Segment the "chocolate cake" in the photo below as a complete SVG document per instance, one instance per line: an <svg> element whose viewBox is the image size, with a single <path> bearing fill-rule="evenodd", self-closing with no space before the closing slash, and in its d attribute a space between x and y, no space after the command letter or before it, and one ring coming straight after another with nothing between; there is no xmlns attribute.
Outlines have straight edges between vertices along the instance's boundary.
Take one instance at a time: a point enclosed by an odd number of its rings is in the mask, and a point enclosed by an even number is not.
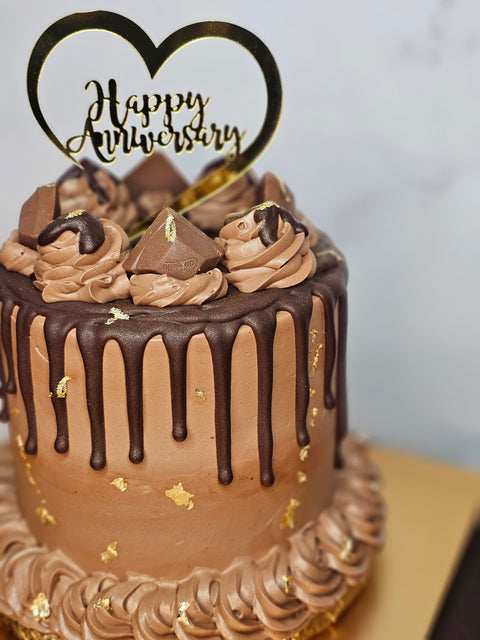
<svg viewBox="0 0 480 640"><path fill-rule="evenodd" d="M10 447L2 449L0 471L0 612L18 634L66 639L135 638L307 638L332 623L365 583L373 551L382 545L384 513L377 474L362 444L348 435L345 374L347 306L345 260L326 235L315 230L296 207L292 192L272 173L259 179L251 172L183 218L165 207L137 245L131 247L126 231L174 198L187 183L163 156L153 156L120 181L90 162L68 171L56 184L40 188L23 207L18 229L0 251L1 366L2 417L10 423Z"/></svg>

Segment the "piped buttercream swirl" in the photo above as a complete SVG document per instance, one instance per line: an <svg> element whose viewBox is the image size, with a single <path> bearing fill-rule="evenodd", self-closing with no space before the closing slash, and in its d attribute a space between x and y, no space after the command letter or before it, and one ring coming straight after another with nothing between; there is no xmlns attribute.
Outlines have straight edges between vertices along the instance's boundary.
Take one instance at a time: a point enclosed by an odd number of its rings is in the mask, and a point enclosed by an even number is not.
<svg viewBox="0 0 480 640"><path fill-rule="evenodd" d="M130 294L135 305L150 305L160 307L179 305L199 305L207 301L223 297L227 292L228 284L223 273L217 267L205 273L197 274L185 280L181 280L164 274L141 274L132 276L130 280Z"/></svg>
<svg viewBox="0 0 480 640"><path fill-rule="evenodd" d="M248 293L268 288L286 288L298 284L315 273L317 265L316 259L310 248L307 236L307 229L287 211L272 203L266 203L249 212L245 215L226 224L220 232L220 238L224 243L225 258L223 262L228 271L227 280L241 291Z"/></svg>
<svg viewBox="0 0 480 640"><path fill-rule="evenodd" d="M5 243L0 251L0 262L7 270L17 272L27 276L33 275L34 271L34 265L39 256L37 251L22 244L18 241L18 232L14 231Z"/></svg>
<svg viewBox="0 0 480 640"><path fill-rule="evenodd" d="M129 246L129 240L122 228L111 220L101 220L104 234L104 239L98 249L90 253L82 253L79 247L79 234L69 230L64 232L44 246L38 245L39 259L34 265L35 280L34 284L42 293L43 299L47 302L54 302L66 300L75 300L102 303L129 296L129 281L122 264Z"/></svg>

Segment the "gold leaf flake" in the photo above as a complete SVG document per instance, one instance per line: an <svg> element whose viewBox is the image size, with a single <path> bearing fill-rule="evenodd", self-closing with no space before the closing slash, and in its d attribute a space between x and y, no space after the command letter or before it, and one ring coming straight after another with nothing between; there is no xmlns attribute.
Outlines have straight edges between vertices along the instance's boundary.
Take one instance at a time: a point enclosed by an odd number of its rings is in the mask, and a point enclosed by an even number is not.
<svg viewBox="0 0 480 640"><path fill-rule="evenodd" d="M11 419L15 419L20 413L20 409L16 407L12 407L10 410L9 415Z"/></svg>
<svg viewBox="0 0 480 640"><path fill-rule="evenodd" d="M318 258L320 258L326 255L331 255L335 257L336 258L338 262L344 262L344 258L339 252L334 250L335 249L329 249L325 250L316 252L317 259Z"/></svg>
<svg viewBox="0 0 480 640"><path fill-rule="evenodd" d="M316 338L319 333L319 330L315 329L311 329L310 332L310 337L312 344L315 343Z"/></svg>
<svg viewBox="0 0 480 640"><path fill-rule="evenodd" d="M25 464L25 468L29 483L35 487L37 493L41 493L36 485L36 482L31 472L31 464L28 460L27 454L25 450L24 444L21 436L17 434L16 440L19 451L20 456Z"/></svg>
<svg viewBox="0 0 480 640"><path fill-rule="evenodd" d="M128 482L123 479L125 478L119 477L111 481L110 484L117 488L119 491L123 492L127 490L128 486Z"/></svg>
<svg viewBox="0 0 480 640"><path fill-rule="evenodd" d="M36 513L43 525L44 524L50 524L54 525L57 523L55 517L51 515L45 506L41 506L36 509Z"/></svg>
<svg viewBox="0 0 480 640"><path fill-rule="evenodd" d="M282 530L288 528L293 529L295 526L294 517L296 509L300 506L301 502L294 498L292 498L289 503L284 514L283 515L279 525Z"/></svg>
<svg viewBox="0 0 480 640"><path fill-rule="evenodd" d="M109 598L99 598L95 604L93 605L95 610L103 609L107 611L111 611L112 610Z"/></svg>
<svg viewBox="0 0 480 640"><path fill-rule="evenodd" d="M176 239L176 226L173 214L168 214L165 223L165 237L168 243L174 243Z"/></svg>
<svg viewBox="0 0 480 640"><path fill-rule="evenodd" d="M165 495L174 501L176 505L181 506L186 506L188 510L193 509L194 505L192 500L190 499L194 497L194 494L191 494L183 488L182 482L177 483L179 484L173 486L172 489L165 490Z"/></svg>
<svg viewBox="0 0 480 640"><path fill-rule="evenodd" d="M354 545L354 541L351 537L347 536L344 540L340 554L340 559L342 560L346 560L351 556L353 549Z"/></svg>
<svg viewBox="0 0 480 640"><path fill-rule="evenodd" d="M70 219L81 216L82 215L85 213L85 210L76 210L66 215L66 219Z"/></svg>
<svg viewBox="0 0 480 640"><path fill-rule="evenodd" d="M317 407L313 407L312 410L312 417L310 422L310 426L313 427L315 427L315 420L318 414L318 410L319 411Z"/></svg>
<svg viewBox="0 0 480 640"><path fill-rule="evenodd" d="M301 461L304 462L308 458L310 447L310 445L307 445L301 449L299 455Z"/></svg>
<svg viewBox="0 0 480 640"><path fill-rule="evenodd" d="M109 313L113 316L109 318L108 318L105 323L106 325L110 325L114 323L115 321L120 320L126 320L130 319L130 317L127 313L116 307L112 307L109 311Z"/></svg>
<svg viewBox="0 0 480 640"><path fill-rule="evenodd" d="M309 393L310 397L312 397L316 394L316 390L314 388L310 388Z"/></svg>
<svg viewBox="0 0 480 640"><path fill-rule="evenodd" d="M206 398L204 391L203 391L199 389L195 389L195 396L200 399L203 400L207 399Z"/></svg>
<svg viewBox="0 0 480 640"><path fill-rule="evenodd" d="M106 550L100 554L102 562L106 564L114 560L118 557L118 541L114 541L109 543Z"/></svg>
<svg viewBox="0 0 480 640"><path fill-rule="evenodd" d="M190 606L190 602L181 601L179 604L177 615L177 620L189 628L194 628L194 625L187 613L187 611Z"/></svg>
<svg viewBox="0 0 480 640"><path fill-rule="evenodd" d="M282 579L284 583L284 593L288 595L288 594L290 590L291 581L291 577L287 575L283 575L282 578Z"/></svg>
<svg viewBox="0 0 480 640"><path fill-rule="evenodd" d="M33 601L30 607L31 612L34 618L37 622L41 620L50 616L51 610L49 600L44 592L40 592Z"/></svg>
<svg viewBox="0 0 480 640"><path fill-rule="evenodd" d="M67 394L67 384L70 379L71 381L71 376L64 376L59 382L57 385L56 390L56 397L59 398L65 398Z"/></svg>
<svg viewBox="0 0 480 640"><path fill-rule="evenodd" d="M305 483L307 480L307 476L304 472L300 471L297 472L298 483L301 484Z"/></svg>
<svg viewBox="0 0 480 640"><path fill-rule="evenodd" d="M313 375L318 367L319 360L320 358L320 352L323 348L323 344L319 344L315 349L314 355L313 357L310 375Z"/></svg>
<svg viewBox="0 0 480 640"><path fill-rule="evenodd" d="M266 201L252 208L257 211L262 211L267 209L273 206L278 206L278 204L273 201Z"/></svg>

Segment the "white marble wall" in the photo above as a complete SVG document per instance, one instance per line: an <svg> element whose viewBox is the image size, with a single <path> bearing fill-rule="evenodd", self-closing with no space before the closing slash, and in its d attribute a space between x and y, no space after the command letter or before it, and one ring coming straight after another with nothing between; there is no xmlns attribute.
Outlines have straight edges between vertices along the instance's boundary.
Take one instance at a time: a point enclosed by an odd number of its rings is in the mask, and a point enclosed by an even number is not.
<svg viewBox="0 0 480 640"><path fill-rule="evenodd" d="M208 19L228 20L247 27L263 38L274 53L282 73L285 95L284 112L278 135L259 163L258 171L271 169L284 176L305 212L322 228L331 233L348 256L350 267L349 385L351 425L383 442L472 465L480 465L479 389L480 381L479 299L480 177L480 4L474 0L402 0L353 2L245 0L234 5L221 0L140 0L135 6L128 0L103 0L101 7L119 12L137 21L157 41L187 23ZM0 39L2 88L0 106L2 154L0 180L2 211L0 231L3 238L16 223L19 207L36 185L55 179L68 164L40 130L29 110L25 88L25 74L30 51L38 35L53 21L76 10L98 9L96 1L51 0L47 3L19 0L1 6ZM205 52L207 59L201 66L199 48L163 77L165 85L183 74L186 82L206 71L210 90L223 108L233 94L243 109L263 112L263 88L253 66L231 69L245 58ZM91 39L83 59L68 60L74 49L51 60L56 78L46 76L42 99L48 100L55 88L61 95L62 112L76 103L67 75L95 59L99 40ZM103 55L105 68L119 64L138 80L140 65L133 52L116 43ZM198 158L186 161L185 168L193 175ZM127 169L131 160L118 164L120 172Z"/></svg>

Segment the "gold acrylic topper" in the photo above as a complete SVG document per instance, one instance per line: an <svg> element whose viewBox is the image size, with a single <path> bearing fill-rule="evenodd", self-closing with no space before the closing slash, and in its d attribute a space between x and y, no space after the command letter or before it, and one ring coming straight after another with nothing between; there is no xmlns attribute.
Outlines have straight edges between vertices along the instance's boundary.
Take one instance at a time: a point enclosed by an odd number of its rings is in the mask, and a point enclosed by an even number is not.
<svg viewBox="0 0 480 640"><path fill-rule="evenodd" d="M87 84L87 89L93 84L97 91L97 101L91 105L83 135L70 138L64 146L56 136L46 121L39 104L38 87L42 69L48 57L55 47L67 37L86 31L97 30L105 31L118 35L130 43L142 58L153 80L166 61L181 48L190 43L207 38L221 38L239 44L250 52L262 71L267 91L267 103L265 116L261 129L246 150L240 151L240 141L242 136L236 127L224 127L223 132L223 141L217 136L214 143L217 149L221 150L226 142L232 142L236 152L233 157L227 157L225 163L191 186L168 205L182 214L229 185L248 170L260 156L273 138L280 119L282 100L282 88L278 68L272 55L264 43L250 31L230 23L211 21L192 24L178 30L169 36L157 47L139 26L124 16L105 11L72 14L52 24L39 38L31 54L27 76L27 87L30 104L35 117L43 130L54 144L72 161L79 164L73 156L82 150L87 137L93 139L88 128L99 114L105 98L102 87L94 81ZM134 239L143 234L156 216L151 216L129 231L130 238ZM190 95L190 106L204 108L205 104L200 97L195 104L193 96L189 94L181 99L187 101ZM116 91L116 83L112 79L109 84L109 92ZM109 157L104 157L103 162L111 162L115 157L113 151ZM148 155L154 149L144 145L142 150ZM148 104L143 123L148 125ZM168 137L160 138L160 133L157 140L168 141ZM212 125L213 133L220 130ZM111 149L116 150L114 143ZM102 160L101 154L96 154Z"/></svg>

